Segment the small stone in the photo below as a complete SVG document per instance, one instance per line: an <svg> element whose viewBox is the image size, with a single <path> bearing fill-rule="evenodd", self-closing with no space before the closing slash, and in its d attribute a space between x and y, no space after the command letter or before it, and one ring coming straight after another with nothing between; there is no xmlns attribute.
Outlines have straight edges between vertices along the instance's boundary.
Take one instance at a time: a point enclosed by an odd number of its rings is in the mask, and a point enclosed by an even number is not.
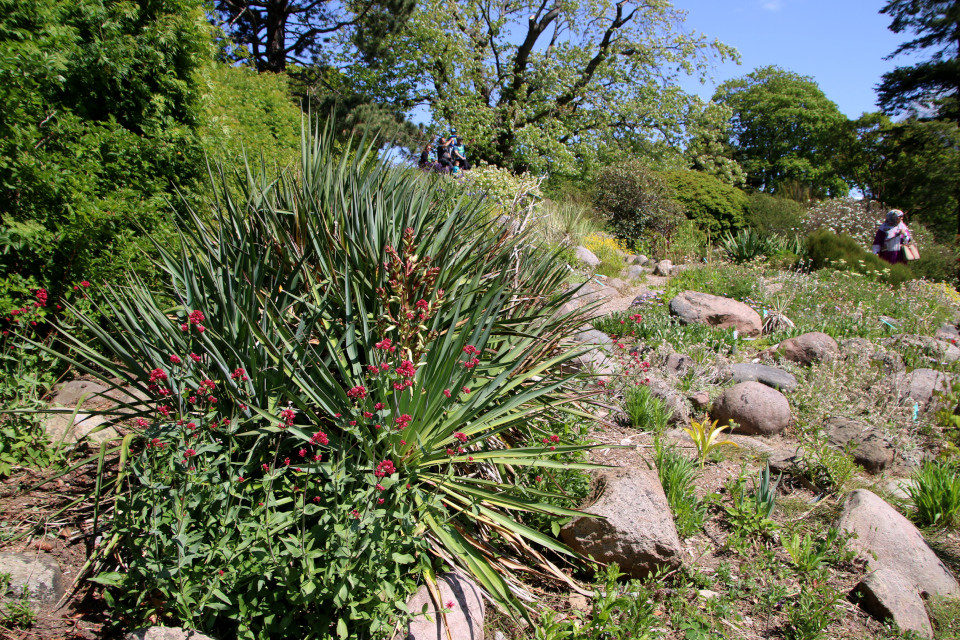
<svg viewBox="0 0 960 640"><path fill-rule="evenodd" d="M690 357L686 355L674 353L669 355L666 360L665 368L668 375L682 376L695 366L695 361Z"/></svg>
<svg viewBox="0 0 960 640"><path fill-rule="evenodd" d="M731 366L731 377L737 383L755 381L785 393L790 393L796 390L798 383L795 376L781 369L761 364L745 363L741 363Z"/></svg>
<svg viewBox="0 0 960 640"><path fill-rule="evenodd" d="M712 419L718 421L719 425L724 425L732 420L736 425L735 432L751 435L777 435L788 426L792 417L788 400L780 392L758 382L749 381L738 384L727 390L714 402L711 414Z"/></svg>
<svg viewBox="0 0 960 640"><path fill-rule="evenodd" d="M97 383L85 380L73 380L56 387L57 391L51 401L51 405L62 407L75 408L82 400L86 403L100 399L100 394L106 394L109 389Z"/></svg>
<svg viewBox="0 0 960 640"><path fill-rule="evenodd" d="M612 278L607 282L607 286L616 290L619 292L624 289L627 285L624 281L618 278Z"/></svg>
<svg viewBox="0 0 960 640"><path fill-rule="evenodd" d="M671 570L680 566L683 551L677 534L672 515L656 471L636 468L619 468L602 471L594 478L593 493L600 495L595 503L583 509L585 513L597 515L602 517L578 517L561 529L561 538L574 550L584 555L590 555L604 563L617 562L623 572L634 578L642 579L662 569Z"/></svg>
<svg viewBox="0 0 960 640"><path fill-rule="evenodd" d="M683 397L674 389L673 385L666 381L656 377L650 377L647 385L653 397L663 400L672 413L668 424L674 424L689 425L689 411Z"/></svg>
<svg viewBox="0 0 960 640"><path fill-rule="evenodd" d="M599 266L601 262L597 256L592 252L584 247L580 246L575 248L575 256L578 261L590 267L594 267Z"/></svg>
<svg viewBox="0 0 960 640"><path fill-rule="evenodd" d="M832 417L824 424L823 431L827 435L829 444L838 450L850 452L855 462L871 473L879 473L890 466L894 460L895 448L885 440L881 432L873 427L862 422L842 417Z"/></svg>
<svg viewBox="0 0 960 640"><path fill-rule="evenodd" d="M807 366L820 362L829 362L839 354L839 344L830 336L821 332L810 332L781 342L779 346L775 348L776 353L784 359Z"/></svg>
<svg viewBox="0 0 960 640"><path fill-rule="evenodd" d="M711 599L719 597L718 593L714 591L706 589L698 589L698 594L701 598L706 599Z"/></svg>
<svg viewBox="0 0 960 640"><path fill-rule="evenodd" d="M693 394L688 397L694 408L698 410L703 410L707 409L710 403L709 393L700 391Z"/></svg>
<svg viewBox="0 0 960 640"><path fill-rule="evenodd" d="M880 621L893 621L901 632L914 632L925 638L933 638L933 633L923 601L912 583L897 572L889 569L880 569L866 575L851 593L859 599L859 606Z"/></svg>
<svg viewBox="0 0 960 640"><path fill-rule="evenodd" d="M672 261L668 260L662 260L658 262L653 271L653 275L658 276L669 276L672 274L673 266Z"/></svg>
<svg viewBox="0 0 960 640"><path fill-rule="evenodd" d="M901 500L910 500L910 495L909 491L917 486L916 481L911 478L902 478L889 481L884 488L892 496Z"/></svg>
<svg viewBox="0 0 960 640"><path fill-rule="evenodd" d="M633 264L641 266L647 266L650 261L648 257L644 255L640 254L640 255L635 256Z"/></svg>
<svg viewBox="0 0 960 640"><path fill-rule="evenodd" d="M620 441L620 445L623 446L628 446L632 444L632 442L631 438L625 438Z"/></svg>
<svg viewBox="0 0 960 640"><path fill-rule="evenodd" d="M0 553L0 574L10 574L9 588L16 597L26 593L29 600L36 603L51 604L57 603L65 594L61 570L57 561L45 554Z"/></svg>
<svg viewBox="0 0 960 640"><path fill-rule="evenodd" d="M936 332L934 336L936 339L943 340L956 344L956 342L960 342L960 332L955 325L945 324L940 327Z"/></svg>
<svg viewBox="0 0 960 640"><path fill-rule="evenodd" d="M634 265L627 268L625 276L629 279L639 279L643 277L646 272L644 268L638 265Z"/></svg>
<svg viewBox="0 0 960 640"><path fill-rule="evenodd" d="M599 345L604 346L613 344L612 339L607 334L595 329L589 329L578 333L574 336L574 340L579 343Z"/></svg>

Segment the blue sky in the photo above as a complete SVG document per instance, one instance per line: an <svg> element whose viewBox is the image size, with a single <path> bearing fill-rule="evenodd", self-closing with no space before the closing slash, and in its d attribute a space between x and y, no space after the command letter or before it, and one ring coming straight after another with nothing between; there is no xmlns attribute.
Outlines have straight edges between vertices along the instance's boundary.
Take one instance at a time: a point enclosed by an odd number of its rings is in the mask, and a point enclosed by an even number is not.
<svg viewBox="0 0 960 640"><path fill-rule="evenodd" d="M689 30L701 32L737 49L741 55L741 65L729 63L720 66L712 73L715 82L702 86L692 79L682 83L685 89L708 99L712 96L716 85L728 79L744 75L758 67L774 64L802 75L811 76L848 117L857 118L863 111L876 111L874 88L884 72L910 62L907 56L888 61L882 60L910 36L888 31L889 17L878 12L886 4L884 0L674 0L675 6L688 12L686 25Z"/></svg>

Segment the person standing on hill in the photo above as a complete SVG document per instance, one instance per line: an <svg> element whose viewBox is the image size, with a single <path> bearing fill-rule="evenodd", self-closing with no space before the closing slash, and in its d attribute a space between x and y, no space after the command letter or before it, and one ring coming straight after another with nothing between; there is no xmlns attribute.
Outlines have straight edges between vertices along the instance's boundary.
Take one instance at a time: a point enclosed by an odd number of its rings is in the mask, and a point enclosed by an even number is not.
<svg viewBox="0 0 960 640"><path fill-rule="evenodd" d="M909 229L903 222L904 212L895 208L887 213L885 222L878 228L873 242L872 251L882 259L891 264L896 264L902 261L901 250L901 245L909 243L912 239Z"/></svg>

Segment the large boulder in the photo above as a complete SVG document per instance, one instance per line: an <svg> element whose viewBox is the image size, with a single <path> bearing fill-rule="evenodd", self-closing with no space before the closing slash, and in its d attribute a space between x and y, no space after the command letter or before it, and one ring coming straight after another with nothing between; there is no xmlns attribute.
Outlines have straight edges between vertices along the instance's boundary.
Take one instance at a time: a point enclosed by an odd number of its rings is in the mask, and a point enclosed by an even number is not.
<svg viewBox="0 0 960 640"><path fill-rule="evenodd" d="M214 640L209 636L205 635L195 630L185 629L177 627L166 627L154 626L131 631L124 635L124 640Z"/></svg>
<svg viewBox="0 0 960 640"><path fill-rule="evenodd" d="M612 345L613 343L612 339L606 334L598 330L590 328L584 328L586 329L575 334L574 338L575 342L595 345L604 346Z"/></svg>
<svg viewBox="0 0 960 640"><path fill-rule="evenodd" d="M818 362L833 360L840 352L838 343L830 336L821 332L810 332L781 342L775 350L778 355L787 360L803 365L808 366Z"/></svg>
<svg viewBox="0 0 960 640"><path fill-rule="evenodd" d="M71 413L50 413L46 414L44 425L47 436L54 443L73 443L86 440L98 446L109 440L119 439L119 434L112 425L114 419L100 415L93 415L82 413Z"/></svg>
<svg viewBox="0 0 960 640"><path fill-rule="evenodd" d="M933 633L923 601L914 585L899 573L889 569L880 569L866 575L852 592L858 601L860 607L880 621L893 621L901 632L914 632L925 638L933 638Z"/></svg>
<svg viewBox="0 0 960 640"><path fill-rule="evenodd" d="M575 256L578 261L590 267L596 267L600 265L601 261L595 254L585 247L579 246L575 248Z"/></svg>
<svg viewBox="0 0 960 640"><path fill-rule="evenodd" d="M900 401L912 401L917 404L920 410L935 409L938 405L937 394L948 392L955 379L953 376L933 369L919 368L908 373L902 372L895 376L894 381Z"/></svg>
<svg viewBox="0 0 960 640"><path fill-rule="evenodd" d="M410 623L404 635L395 636L395 640L447 640L447 624L452 638L459 640L483 640L485 608L480 589L470 580L458 573L447 573L438 577L438 586L443 606L453 603L453 608L445 614L446 624L443 616L439 613L426 585L420 587L407 601L407 609L416 616ZM421 613L425 609L429 620Z"/></svg>
<svg viewBox="0 0 960 640"><path fill-rule="evenodd" d="M664 277L672 275L673 266L672 261L668 260L660 260L656 265L653 270L653 275L658 276Z"/></svg>
<svg viewBox="0 0 960 640"><path fill-rule="evenodd" d="M738 384L727 390L717 398L712 407L711 418L723 426L732 420L737 425L733 431L750 435L777 435L790 424L791 414L789 403L784 395L778 391L758 382L749 381Z"/></svg>
<svg viewBox="0 0 960 640"><path fill-rule="evenodd" d="M611 278L606 282L607 286L618 291L619 292L626 288L627 286L626 282L625 282L619 278Z"/></svg>
<svg viewBox="0 0 960 640"><path fill-rule="evenodd" d="M950 324L943 324L935 333L934 338L948 342L952 344L957 344L960 340L960 330L958 330L957 326Z"/></svg>
<svg viewBox="0 0 960 640"><path fill-rule="evenodd" d="M673 353L668 356L665 363L665 367L666 371L669 375L682 376L695 366L695 361L689 356L677 353Z"/></svg>
<svg viewBox="0 0 960 640"><path fill-rule="evenodd" d="M682 550L670 509L656 471L652 470L622 467L603 471L595 477L593 484L594 495L599 495L597 501L582 511L599 517L577 517L561 530L561 537L568 546L584 555L590 555L604 563L617 562L621 570L631 577L643 579L660 569L673 570L681 564Z"/></svg>
<svg viewBox="0 0 960 640"><path fill-rule="evenodd" d="M64 587L61 569L55 559L43 554L0 553L0 574L10 574L9 588L16 597L24 595L33 602L47 604L55 604L64 596Z"/></svg>
<svg viewBox="0 0 960 640"><path fill-rule="evenodd" d="M752 381L760 383L785 393L792 393L797 387L798 383L795 376L781 369L761 364L745 363L741 363L732 365L729 376L737 383Z"/></svg>
<svg viewBox="0 0 960 640"><path fill-rule="evenodd" d="M960 596L960 586L947 568L927 544L917 528L885 501L868 490L858 489L847 495L838 524L839 529L857 535L848 541L849 547L864 556L870 570L887 569L900 574L926 597L936 596L953 597Z"/></svg>
<svg viewBox="0 0 960 640"><path fill-rule="evenodd" d="M830 445L842 451L849 451L853 457L855 462L871 473L879 473L891 465L895 456L895 448L885 440L882 433L877 429L865 423L842 417L832 417L824 423L823 431L827 437Z"/></svg>
<svg viewBox="0 0 960 640"><path fill-rule="evenodd" d="M762 324L761 316L747 305L731 299L692 291L684 291L670 301L669 308L671 315L676 316L683 324L705 324L719 329L736 328L740 335L744 337L760 336Z"/></svg>

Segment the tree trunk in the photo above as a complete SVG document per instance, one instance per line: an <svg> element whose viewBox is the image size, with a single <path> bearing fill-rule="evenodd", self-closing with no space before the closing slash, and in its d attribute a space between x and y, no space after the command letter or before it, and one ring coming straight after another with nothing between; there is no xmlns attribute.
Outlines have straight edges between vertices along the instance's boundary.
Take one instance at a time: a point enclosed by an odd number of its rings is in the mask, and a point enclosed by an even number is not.
<svg viewBox="0 0 960 640"><path fill-rule="evenodd" d="M267 35L266 50L266 64L264 70L276 73L284 72L286 63L285 40L286 23L288 15L288 5L290 0L276 0L268 4L266 23Z"/></svg>

